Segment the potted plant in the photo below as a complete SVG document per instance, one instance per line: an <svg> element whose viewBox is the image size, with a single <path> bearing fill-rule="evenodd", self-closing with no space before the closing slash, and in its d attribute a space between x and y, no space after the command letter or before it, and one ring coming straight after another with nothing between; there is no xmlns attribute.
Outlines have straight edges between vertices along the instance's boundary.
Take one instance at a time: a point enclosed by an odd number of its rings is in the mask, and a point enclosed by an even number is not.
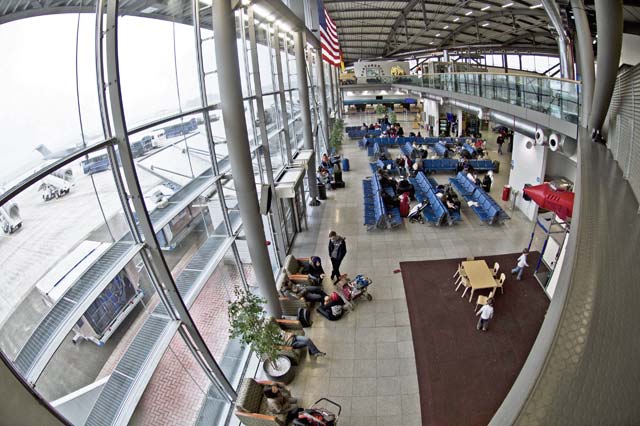
<svg viewBox="0 0 640 426"><path fill-rule="evenodd" d="M291 362L288 358L280 353L284 343L280 327L263 309L266 300L246 290L235 287L234 292L235 300L228 302L229 329L230 339L239 339L243 345L248 345L257 355L263 363L263 368L268 377L272 380L288 383L293 379L294 373Z"/></svg>
<svg viewBox="0 0 640 426"><path fill-rule="evenodd" d="M387 109L386 108L383 104L377 104L375 108L376 114L382 116L386 113Z"/></svg>
<svg viewBox="0 0 640 426"><path fill-rule="evenodd" d="M344 121L340 119L336 119L331 133L330 140L330 145L333 150L336 151L341 147L342 143L344 128Z"/></svg>
<svg viewBox="0 0 640 426"><path fill-rule="evenodd" d="M391 111L391 113L389 115L389 120L391 124L393 124L397 122L397 117L395 111Z"/></svg>

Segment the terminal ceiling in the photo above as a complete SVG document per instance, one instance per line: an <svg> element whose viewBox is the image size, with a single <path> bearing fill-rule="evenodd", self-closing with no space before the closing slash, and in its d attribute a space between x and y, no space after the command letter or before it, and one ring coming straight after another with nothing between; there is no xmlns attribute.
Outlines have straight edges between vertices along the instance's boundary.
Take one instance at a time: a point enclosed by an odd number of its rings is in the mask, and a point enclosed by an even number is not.
<svg viewBox="0 0 640 426"><path fill-rule="evenodd" d="M347 0L324 0L325 6L336 23L345 61L349 63L365 58L388 57L410 57L418 53L423 56L447 49L454 54L495 53L536 53L557 55L555 36L547 15L539 0L489 0L485 1L455 0L416 0L396 1L374 0L351 1ZM639 33L640 2L626 0L625 5L625 32ZM585 0L586 7L594 36L595 34L595 14L593 10L593 0ZM565 23L571 14L568 0L558 2Z"/></svg>

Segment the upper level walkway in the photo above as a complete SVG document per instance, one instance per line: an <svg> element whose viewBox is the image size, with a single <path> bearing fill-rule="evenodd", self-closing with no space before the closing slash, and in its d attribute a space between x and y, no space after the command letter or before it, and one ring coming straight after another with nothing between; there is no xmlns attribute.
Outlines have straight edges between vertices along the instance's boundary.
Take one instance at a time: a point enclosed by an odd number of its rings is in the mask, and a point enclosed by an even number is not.
<svg viewBox="0 0 640 426"><path fill-rule="evenodd" d="M580 84L576 81L538 76L530 74L494 73L448 73L444 74L427 74L420 76L406 76L371 78L364 83L341 85L342 92L360 90L373 91L377 90L402 89L415 94L424 94L433 99L452 99L485 109L510 115L550 129L571 137L576 138L579 115L579 94ZM384 103L384 99L379 101L374 95L367 103ZM345 100L345 104L350 104L349 100Z"/></svg>

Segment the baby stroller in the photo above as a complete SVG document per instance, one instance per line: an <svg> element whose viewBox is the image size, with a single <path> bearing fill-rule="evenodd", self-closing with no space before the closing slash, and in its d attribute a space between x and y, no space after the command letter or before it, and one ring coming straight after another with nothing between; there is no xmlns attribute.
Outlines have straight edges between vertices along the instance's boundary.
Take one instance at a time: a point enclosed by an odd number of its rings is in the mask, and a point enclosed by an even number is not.
<svg viewBox="0 0 640 426"><path fill-rule="evenodd" d="M363 296L369 301L373 299L372 295L368 293L368 287L372 284L372 280L362 275L358 275L352 280L345 276L344 284L342 284L342 292L344 297L348 302L352 302L359 298Z"/></svg>
<svg viewBox="0 0 640 426"><path fill-rule="evenodd" d="M341 406L335 402L325 398L321 398L312 405L312 407L298 413L298 418L293 420L293 426L337 426L338 418L341 412ZM327 402L337 407L339 411L337 415L323 407L319 406L320 401Z"/></svg>
<svg viewBox="0 0 640 426"><path fill-rule="evenodd" d="M422 212L429 204L430 203L426 200L417 204L411 209L409 213L408 218L411 223L416 222L424 223L424 218L423 220Z"/></svg>

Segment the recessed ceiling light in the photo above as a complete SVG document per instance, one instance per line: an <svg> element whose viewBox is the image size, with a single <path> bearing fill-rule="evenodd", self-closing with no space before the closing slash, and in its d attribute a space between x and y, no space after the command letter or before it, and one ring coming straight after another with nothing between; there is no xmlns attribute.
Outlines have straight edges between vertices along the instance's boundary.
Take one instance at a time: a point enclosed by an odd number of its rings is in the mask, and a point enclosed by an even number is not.
<svg viewBox="0 0 640 426"><path fill-rule="evenodd" d="M470 11L466 13L465 12L465 16L468 16L472 14L473 12L474 11Z"/></svg>
<svg viewBox="0 0 640 426"><path fill-rule="evenodd" d="M449 25L446 25L444 28L445 30L449 28Z"/></svg>
<svg viewBox="0 0 640 426"><path fill-rule="evenodd" d="M528 8L533 9L534 9L542 7L544 5L541 3L539 4L533 5Z"/></svg>
<svg viewBox="0 0 640 426"><path fill-rule="evenodd" d="M452 21L454 22L458 22L460 18L458 17L457 17Z"/></svg>
<svg viewBox="0 0 640 426"><path fill-rule="evenodd" d="M428 44L432 45L434 44L434 43L433 41ZM595 45L595 41L594 39L594 43Z"/></svg>
<svg viewBox="0 0 640 426"><path fill-rule="evenodd" d="M490 25L489 24L488 22L483 24L482 23L482 27L486 27Z"/></svg>
<svg viewBox="0 0 640 426"><path fill-rule="evenodd" d="M502 5L502 8L506 8L512 6L513 4L513 2L509 2L509 3Z"/></svg>
<svg viewBox="0 0 640 426"><path fill-rule="evenodd" d="M483 11L488 10L491 6L489 5L485 6L480 10Z"/></svg>
<svg viewBox="0 0 640 426"><path fill-rule="evenodd" d="M434 36L439 37L440 37L440 35L442 34L438 33Z"/></svg>

